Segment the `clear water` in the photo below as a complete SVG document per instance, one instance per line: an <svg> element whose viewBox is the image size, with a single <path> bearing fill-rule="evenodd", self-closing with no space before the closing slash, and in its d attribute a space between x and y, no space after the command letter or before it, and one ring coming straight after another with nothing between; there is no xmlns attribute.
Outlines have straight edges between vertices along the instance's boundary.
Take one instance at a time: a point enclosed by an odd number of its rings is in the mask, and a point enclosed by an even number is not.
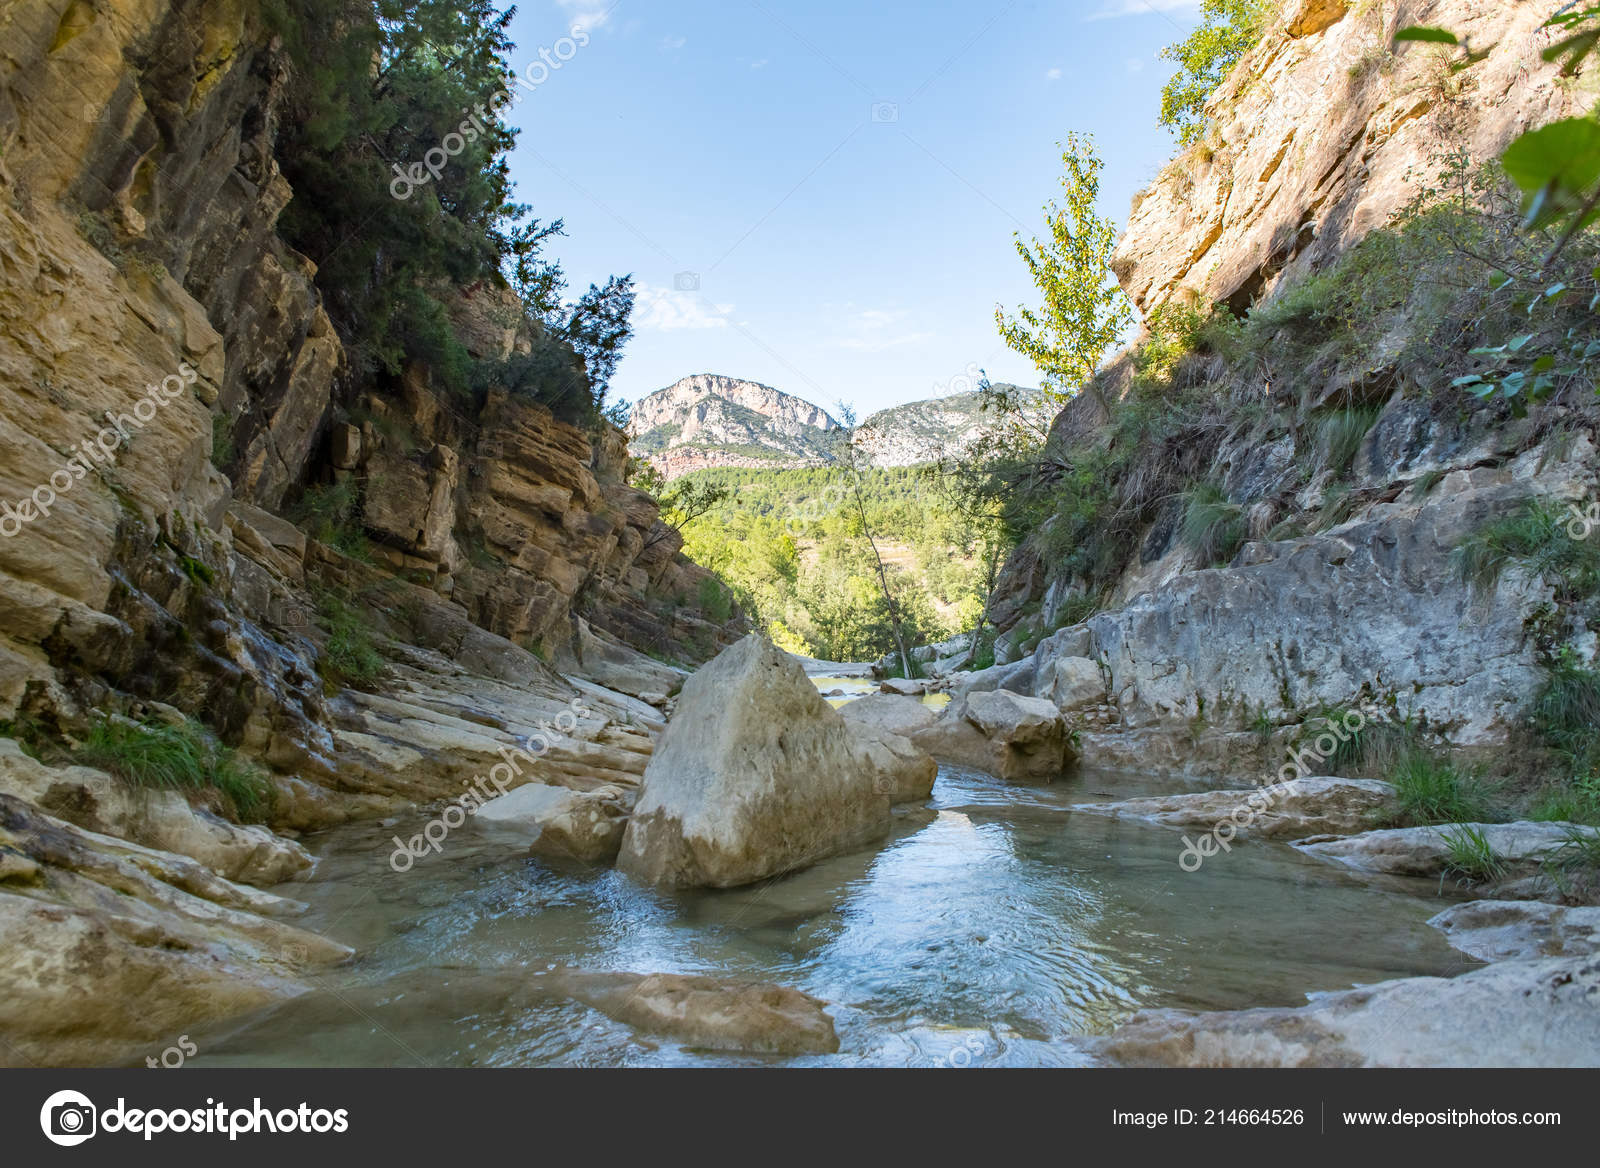
<svg viewBox="0 0 1600 1168"><path fill-rule="evenodd" d="M830 676L813 676L811 680L830 703L837 708L850 701L879 691L879 682L869 678ZM940 710L950 702L950 696L947 692L922 695L918 700L931 709Z"/></svg>
<svg viewBox="0 0 1600 1168"><path fill-rule="evenodd" d="M1431 886L1408 882L1373 883L1274 843L1242 844L1191 875L1178 868L1178 832L1069 810L1071 804L1172 790L1172 780L1088 771L1046 786L1021 786L946 768L928 807L897 811L895 830L882 846L748 889L669 894L647 889L608 869L559 869L462 833L403 876L389 869L390 836L418 831L421 823L350 825L306 842L322 857L316 880L279 889L313 905L303 924L356 947L356 961L318 976L316 992L223 1033L197 1036L197 1065L366 1066L738 1065L760 1063L859 1065L1070 1065L1086 1061L1073 1036L1104 1032L1141 1007L1223 1009L1303 1003L1306 994L1407 975L1460 972L1460 960L1424 921L1443 906ZM642 1036L580 1004L539 992L542 973L555 964L597 969L702 973L793 985L829 1002L842 1041L839 1055L786 1059L708 1054Z"/></svg>

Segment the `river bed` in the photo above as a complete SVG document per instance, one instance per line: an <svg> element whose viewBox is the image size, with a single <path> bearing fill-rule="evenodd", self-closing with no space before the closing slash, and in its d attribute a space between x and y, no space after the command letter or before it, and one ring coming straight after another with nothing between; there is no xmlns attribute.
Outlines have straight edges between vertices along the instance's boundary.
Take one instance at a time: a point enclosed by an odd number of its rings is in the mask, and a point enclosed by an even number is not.
<svg viewBox="0 0 1600 1168"><path fill-rule="evenodd" d="M1068 809L1075 803L1172 791L1174 779L1086 770L1044 786L1020 786L956 768L943 768L928 807L898 809L891 837L877 848L827 861L803 872L740 890L665 893L641 887L612 870L555 867L461 831L404 875L390 870L391 836L415 831L422 822L352 825L306 840L321 860L314 880L277 889L312 905L300 923L357 948L356 961L318 976L316 992L224 1033L199 1036L191 1066L450 1066L867 1065L898 1066L1075 1065L1086 1060L1073 1038L1107 1031L1141 1007L1225 1009L1304 1003L1307 994L1410 975L1460 973L1462 959L1424 921L1446 904L1416 882L1372 882L1274 843L1241 844L1189 874L1178 867L1179 832ZM541 976L554 967L705 974L788 984L828 1001L842 1041L840 1054L786 1059L699 1052L641 1035L576 1002L537 993Z"/></svg>

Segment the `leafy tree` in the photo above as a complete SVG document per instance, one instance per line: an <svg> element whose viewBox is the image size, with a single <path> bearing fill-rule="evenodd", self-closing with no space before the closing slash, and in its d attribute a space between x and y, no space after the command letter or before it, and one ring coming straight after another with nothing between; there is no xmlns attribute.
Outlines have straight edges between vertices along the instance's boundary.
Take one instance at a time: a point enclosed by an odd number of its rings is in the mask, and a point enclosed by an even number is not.
<svg viewBox="0 0 1600 1168"><path fill-rule="evenodd" d="M633 334L630 319L636 296L631 275L610 277L603 288L592 285L575 306L559 335L570 344L584 362L596 407L602 406L609 389L610 378L620 358L622 347Z"/></svg>
<svg viewBox="0 0 1600 1168"><path fill-rule="evenodd" d="M1092 136L1071 134L1063 148L1064 207L1051 200L1044 208L1050 239L1030 245L1017 236L1015 246L1046 302L1040 310L1022 308L1017 317L1009 317L997 306L996 319L1002 339L1010 348L1031 359L1043 374L1045 391L1062 403L1090 384L1102 359L1132 321L1132 310L1108 269L1117 240L1116 223L1098 216L1096 206L1103 163L1094 152Z"/></svg>
<svg viewBox="0 0 1600 1168"><path fill-rule="evenodd" d="M1183 147L1201 139L1208 129L1203 107L1239 61L1260 39L1277 8L1277 0L1203 0L1201 7L1202 22L1187 39L1163 49L1160 56L1177 63L1180 68L1163 89L1159 123L1174 131Z"/></svg>

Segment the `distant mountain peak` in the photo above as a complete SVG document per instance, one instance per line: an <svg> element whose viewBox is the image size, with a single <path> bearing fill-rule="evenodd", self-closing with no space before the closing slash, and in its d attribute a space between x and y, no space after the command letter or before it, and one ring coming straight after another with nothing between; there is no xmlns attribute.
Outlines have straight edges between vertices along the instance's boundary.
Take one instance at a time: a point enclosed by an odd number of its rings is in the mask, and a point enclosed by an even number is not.
<svg viewBox="0 0 1600 1168"><path fill-rule="evenodd" d="M634 403L627 430L632 455L646 459L669 480L697 470L720 467L781 469L825 465L834 461L842 424L815 404L761 383L712 373L689 376ZM916 465L965 449L988 427L977 392L968 392L908 403L876 412L859 424L853 436L871 465L885 467Z"/></svg>
<svg viewBox="0 0 1600 1168"><path fill-rule="evenodd" d="M707 467L789 467L821 465L831 460L832 432L840 430L839 422L815 404L760 383L713 373L689 375L633 404L627 431L633 454L646 458L669 479Z"/></svg>

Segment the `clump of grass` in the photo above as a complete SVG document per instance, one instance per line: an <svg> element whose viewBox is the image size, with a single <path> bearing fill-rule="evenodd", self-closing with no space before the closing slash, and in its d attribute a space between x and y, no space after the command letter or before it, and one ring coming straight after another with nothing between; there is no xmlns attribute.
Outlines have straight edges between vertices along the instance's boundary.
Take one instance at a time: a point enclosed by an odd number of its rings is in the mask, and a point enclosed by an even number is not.
<svg viewBox="0 0 1600 1168"><path fill-rule="evenodd" d="M1183 517L1180 526L1180 538L1208 566L1224 565L1232 559L1248 534L1243 506L1229 501L1222 489L1212 483L1202 483L1185 492Z"/></svg>
<svg viewBox="0 0 1600 1168"><path fill-rule="evenodd" d="M383 662L370 621L362 610L337 593L329 591L319 598L318 613L329 632L329 638L322 655L321 668L324 678L336 685L352 685L358 687L370 687L382 673Z"/></svg>
<svg viewBox="0 0 1600 1168"><path fill-rule="evenodd" d="M95 722L74 758L76 762L101 769L134 786L183 791L215 791L227 810L242 821L256 818L270 806L271 787L262 771L213 738L195 722L171 725L105 719Z"/></svg>
<svg viewBox="0 0 1600 1168"><path fill-rule="evenodd" d="M1547 676L1533 701L1530 716L1533 727L1547 743L1571 759L1576 769L1588 770L1598 761L1600 728L1600 672L1579 665L1570 651L1564 651L1551 665Z"/></svg>
<svg viewBox="0 0 1600 1168"><path fill-rule="evenodd" d="M1056 617L1056 629L1065 628L1082 623L1102 609L1103 605L1103 596L1087 592L1079 593L1074 592L1064 598L1058 607Z"/></svg>
<svg viewBox="0 0 1600 1168"><path fill-rule="evenodd" d="M1448 823L1465 823L1496 820L1500 818L1491 801L1489 792L1475 776L1464 773L1452 763L1421 747L1411 747L1401 752L1389 777L1398 792L1399 809L1397 818L1402 822L1418 826Z"/></svg>
<svg viewBox="0 0 1600 1168"><path fill-rule="evenodd" d="M1600 540L1575 539L1567 530L1570 514L1542 501L1529 502L1513 514L1491 522L1474 532L1452 551L1452 561L1459 578L1481 595L1493 594L1505 571L1514 566L1545 579L1555 588L1559 599L1574 600L1591 596L1600 590Z"/></svg>
<svg viewBox="0 0 1600 1168"><path fill-rule="evenodd" d="M347 481L316 485L307 488L292 513L293 518L307 530L311 537L354 559L369 563L371 558L370 546L358 520L359 498L353 481Z"/></svg>
<svg viewBox="0 0 1600 1168"><path fill-rule="evenodd" d="M1413 753L1426 754L1423 724L1412 716L1379 719L1361 712L1334 708L1324 710L1321 716L1332 724L1347 727L1345 736L1328 761L1334 772L1343 775L1388 776L1398 768L1403 758ZM1360 715L1363 721L1359 728L1348 729L1348 720L1352 712Z"/></svg>
<svg viewBox="0 0 1600 1168"><path fill-rule="evenodd" d="M1475 883L1485 884L1498 882L1506 876L1507 868L1504 860L1495 853L1483 830L1470 824L1461 824L1442 836L1447 849L1446 871L1460 876Z"/></svg>
<svg viewBox="0 0 1600 1168"><path fill-rule="evenodd" d="M1571 780L1549 784L1538 793L1529 812L1529 819L1547 822L1569 822L1594 825L1600 825L1600 775L1589 773Z"/></svg>
<svg viewBox="0 0 1600 1168"><path fill-rule="evenodd" d="M1321 466L1336 475L1343 475L1349 468L1367 435L1376 423L1380 410L1376 407L1360 407L1337 410L1322 418L1316 429L1316 445Z"/></svg>
<svg viewBox="0 0 1600 1168"><path fill-rule="evenodd" d="M10 720L0 721L0 737L14 739L25 754L37 760L41 759L45 745L50 739L50 735L42 720L27 714L19 714Z"/></svg>
<svg viewBox="0 0 1600 1168"><path fill-rule="evenodd" d="M217 469L226 471L236 458L236 445L234 431L234 421L226 413L219 412L212 415L212 445L211 462Z"/></svg>

